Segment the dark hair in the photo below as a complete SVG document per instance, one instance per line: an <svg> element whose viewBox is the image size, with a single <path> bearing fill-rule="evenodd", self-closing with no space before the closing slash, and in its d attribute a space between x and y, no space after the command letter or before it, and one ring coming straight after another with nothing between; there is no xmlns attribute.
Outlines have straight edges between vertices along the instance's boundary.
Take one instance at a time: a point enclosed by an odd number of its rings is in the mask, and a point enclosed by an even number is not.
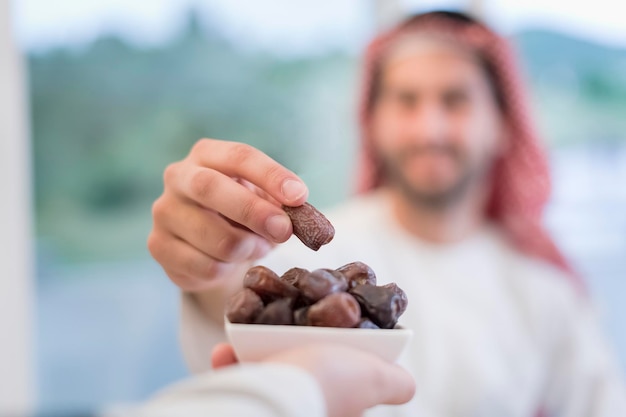
<svg viewBox="0 0 626 417"><path fill-rule="evenodd" d="M400 26L410 25L416 21L421 20L425 18L439 18L446 19L460 23L474 25L478 24L479 25L484 26L479 20L466 13L458 11L439 10L435 11L427 12L423 13L415 14L406 19Z"/></svg>

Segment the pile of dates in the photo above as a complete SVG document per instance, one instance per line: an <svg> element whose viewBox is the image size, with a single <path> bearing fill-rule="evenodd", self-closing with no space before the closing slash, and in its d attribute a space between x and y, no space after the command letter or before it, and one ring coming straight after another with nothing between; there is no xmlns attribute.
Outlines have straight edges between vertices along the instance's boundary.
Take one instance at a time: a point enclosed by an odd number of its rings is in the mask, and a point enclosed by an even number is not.
<svg viewBox="0 0 626 417"><path fill-rule="evenodd" d="M354 262L335 269L317 269L311 272L301 268L292 268L279 277L276 273L264 266L255 266L246 273L243 284L244 288L231 298L226 307L226 316L231 323L316 326L350 328L391 329L406 309L408 301L405 292L394 283L381 286L376 286L376 276L370 267L361 262Z"/></svg>

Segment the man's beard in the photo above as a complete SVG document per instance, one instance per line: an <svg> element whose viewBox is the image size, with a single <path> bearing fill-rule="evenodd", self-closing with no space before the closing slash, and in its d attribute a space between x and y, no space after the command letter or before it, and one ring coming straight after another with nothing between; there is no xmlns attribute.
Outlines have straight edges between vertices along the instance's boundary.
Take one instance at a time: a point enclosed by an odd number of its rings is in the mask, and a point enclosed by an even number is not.
<svg viewBox="0 0 626 417"><path fill-rule="evenodd" d="M382 167L382 173L387 185L397 188L407 200L416 205L434 211L441 211L454 206L466 196L478 182L483 181L486 173L490 169L492 164L488 157L471 164L467 157L454 147L447 145L428 145L424 146L409 146L391 156L379 155ZM437 153L447 155L458 168L458 175L453 182L442 188L435 190L428 189L412 183L410 179L404 174L403 169L407 160L428 153Z"/></svg>

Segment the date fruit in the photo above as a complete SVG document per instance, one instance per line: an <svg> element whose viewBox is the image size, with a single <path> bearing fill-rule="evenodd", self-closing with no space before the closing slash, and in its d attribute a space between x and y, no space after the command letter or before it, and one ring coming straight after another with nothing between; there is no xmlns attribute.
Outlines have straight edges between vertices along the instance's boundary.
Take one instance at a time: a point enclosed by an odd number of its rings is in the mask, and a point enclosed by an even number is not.
<svg viewBox="0 0 626 417"><path fill-rule="evenodd" d="M357 285L362 284L376 285L376 276L373 270L369 266L362 262L352 262L341 267L336 270L342 273L346 278L348 280L349 288L353 288Z"/></svg>
<svg viewBox="0 0 626 417"><path fill-rule="evenodd" d="M332 225L325 216L309 203L304 203L303 205L296 207L283 206L283 210L287 213L291 220L294 234L309 248L316 251L322 246L328 243L333 239L335 231Z"/></svg>
<svg viewBox="0 0 626 417"><path fill-rule="evenodd" d="M287 298L294 299L298 297L299 293L298 289L292 285L281 280L278 275L268 268L263 266L255 266L246 273L243 283L244 287L250 289L260 296L266 304L267 303L282 298Z"/></svg>
<svg viewBox="0 0 626 417"><path fill-rule="evenodd" d="M308 313L308 320L311 326L337 327L346 328L354 327L359 323L361 316L361 310L359 304L354 297L349 294L344 292L340 292L329 295L310 307Z"/></svg>
<svg viewBox="0 0 626 417"><path fill-rule="evenodd" d="M281 280L290 284L297 286L298 281L304 276L308 275L310 272L306 269L295 267L285 272L280 278Z"/></svg>
<svg viewBox="0 0 626 417"><path fill-rule="evenodd" d="M268 304L261 312L258 316L255 321L256 324L285 325L290 325L294 324L294 320L292 306L292 300L288 299L279 299Z"/></svg>
<svg viewBox="0 0 626 417"><path fill-rule="evenodd" d="M340 277L325 269L318 269L303 277L297 282L297 287L306 301L313 303L329 295L334 293L346 291L348 287L346 280L342 277Z"/></svg>
<svg viewBox="0 0 626 417"><path fill-rule="evenodd" d="M227 305L226 316L231 323L249 323L255 320L264 307L263 301L261 299L255 292L249 289L245 289L232 296Z"/></svg>
<svg viewBox="0 0 626 417"><path fill-rule="evenodd" d="M407 307L408 303L408 299L406 293L395 283L390 283L381 287L390 289L397 295L399 299L398 304L398 316L402 315L405 311Z"/></svg>
<svg viewBox="0 0 626 417"><path fill-rule="evenodd" d="M401 300L394 290L390 288L380 287L368 285L358 285L349 291L359 303L368 318L377 325L382 328L389 329L394 327L400 314L401 304Z"/></svg>
<svg viewBox="0 0 626 417"><path fill-rule="evenodd" d="M336 269L321 268L312 271L302 268L291 268L280 277L266 266L256 266L248 270L244 278L244 288L227 302L225 316L232 323L311 326L371 329L393 329L400 315L407 309L407 296L394 282L383 286L376 286L376 276L370 267L361 262L353 262Z"/></svg>

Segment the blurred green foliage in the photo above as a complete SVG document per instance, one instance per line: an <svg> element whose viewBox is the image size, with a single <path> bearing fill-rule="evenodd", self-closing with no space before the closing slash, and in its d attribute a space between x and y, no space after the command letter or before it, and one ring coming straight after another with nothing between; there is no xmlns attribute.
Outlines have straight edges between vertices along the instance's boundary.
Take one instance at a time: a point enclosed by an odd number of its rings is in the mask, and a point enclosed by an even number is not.
<svg viewBox="0 0 626 417"><path fill-rule="evenodd" d="M518 34L514 39L529 81L533 109L541 131L552 146L580 145L589 146L611 146L626 141L626 120L623 116L626 111L626 50L593 43L583 39L545 30L530 30Z"/></svg>
<svg viewBox="0 0 626 417"><path fill-rule="evenodd" d="M145 255L145 240L151 224L150 205L162 190L161 174L167 164L184 157L194 142L203 136L251 143L302 176L310 185L312 202L323 206L336 202L349 193L356 144L355 105L359 58L346 53L330 52L324 55L298 59L275 56L266 52L241 49L223 39L216 31L202 27L192 13L185 30L168 44L147 50L135 47L116 37L104 37L82 49L57 49L28 55L34 152L37 228L42 250L59 259L70 262L132 258ZM623 141L626 130L626 78L626 53L548 32L534 31L521 34L515 39L529 75L536 112L543 132L556 144L595 141Z"/></svg>

